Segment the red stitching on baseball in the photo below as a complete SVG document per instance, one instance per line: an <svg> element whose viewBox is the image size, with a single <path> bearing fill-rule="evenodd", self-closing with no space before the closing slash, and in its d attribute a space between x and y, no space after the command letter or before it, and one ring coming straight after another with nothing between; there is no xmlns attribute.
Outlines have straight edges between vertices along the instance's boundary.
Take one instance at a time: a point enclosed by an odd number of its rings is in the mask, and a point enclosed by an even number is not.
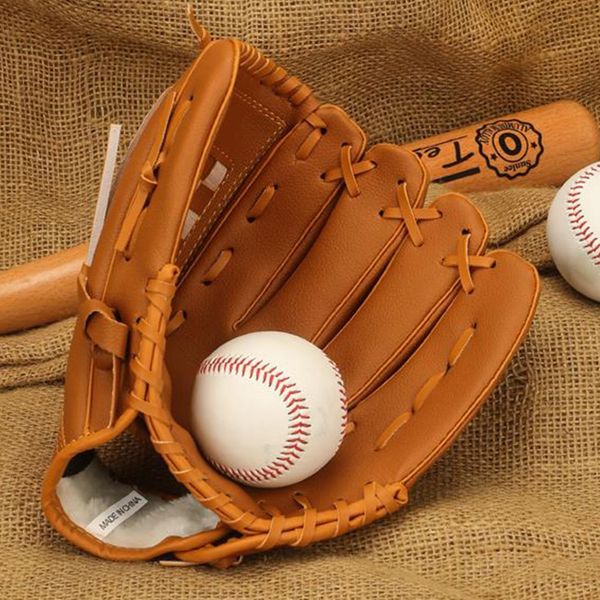
<svg viewBox="0 0 600 600"><path fill-rule="evenodd" d="M589 180L595 175L600 173L600 163L595 163L586 169L575 181L569 190L567 202L567 212L571 228L573 232L578 239L583 249L592 259L595 265L600 266L600 252L598 252L599 245L593 246L600 234L591 230L591 225L587 220L583 218L583 210L581 194L583 189L585 189L585 182ZM589 238L594 236L592 241L588 242Z"/></svg>
<svg viewBox="0 0 600 600"><path fill-rule="evenodd" d="M254 483L275 478L287 471L299 460L310 435L310 415L300 388L287 376L283 377L283 371L276 372L277 367L258 359L242 356L218 356L203 360L199 370L201 374L212 374L223 373L234 374L260 382L277 392L284 402L290 417L288 424L288 434L282 450L277 457L267 465L254 469L241 469L222 464L208 456L208 460L222 472L237 480ZM328 359L336 377L344 415L338 447L342 442L346 426L347 417L345 407L346 394L341 374L334 362Z"/></svg>

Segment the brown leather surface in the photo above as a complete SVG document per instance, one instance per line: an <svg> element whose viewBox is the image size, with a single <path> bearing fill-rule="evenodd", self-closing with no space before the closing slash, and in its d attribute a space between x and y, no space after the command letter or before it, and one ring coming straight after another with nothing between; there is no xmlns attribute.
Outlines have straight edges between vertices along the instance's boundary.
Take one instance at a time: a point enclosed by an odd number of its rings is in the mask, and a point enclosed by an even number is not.
<svg viewBox="0 0 600 600"><path fill-rule="evenodd" d="M399 370L355 408L350 414L356 428L346 438L338 454L318 474L293 487L309 498L318 506L327 507L339 498L356 499L362 495L363 486L370 481L402 481L411 484L451 441L473 414L506 363L506 346L512 344L519 336L523 325L531 316L532 306L524 303L513 306L513 310L497 312L498 298L510 293L521 295L530 293L537 285L537 275L533 267L525 267L519 258L507 252L491 253L497 260L495 269L476 273L476 291L470 295L459 293L427 339ZM455 366L451 369L422 407L382 451L376 451L374 441L388 423L405 410L409 410L423 380L427 375L444 369L451 348L462 331L476 322L477 327L475 336ZM286 512L297 508L288 489L255 490L254 496L276 505ZM379 338L362 346L363 354L379 349Z"/></svg>
<svg viewBox="0 0 600 600"><path fill-rule="evenodd" d="M476 208L459 194L442 197L432 207L422 208L429 178L419 160L411 153L383 143L365 152L366 137L338 107L318 104L307 87L240 41L224 40L211 43L174 87L165 93L140 133L114 190L112 206L91 268L81 275L82 302L70 356L65 395L63 438L44 485L44 508L52 523L67 537L93 553L110 558L141 559L173 551L183 560L215 562L278 545L301 545L340 534L399 509L406 501L406 490L459 434L494 386L529 326L539 294L536 269L515 255L501 251L484 256L488 228ZM245 332L267 329L294 332L324 347L339 366L348 387L351 427L336 457L320 472L297 486L266 491L243 487L219 474L203 459L188 430L190 390L200 362L222 342ZM71 456L119 435L140 412L144 414L150 434L175 477L230 527L245 535L219 545L208 545L224 532L165 541L146 552L102 544L69 522L53 490ZM208 171L217 161L225 167L226 175L212 195L199 188ZM180 241L190 206L198 216L190 234Z"/></svg>
<svg viewBox="0 0 600 600"><path fill-rule="evenodd" d="M266 166L266 172L259 171L252 182L232 202L227 217L211 235L191 272L185 275L180 284L174 305L174 312L184 310L187 316L186 323L168 339L167 363L173 380L174 398L189 397L198 364L221 343L247 329L237 323L247 318L282 284L314 238L313 230L318 229L323 214L330 210L340 185L323 182L320 177L325 167L334 163L341 143L351 143L356 149L355 157L359 156L364 144L364 135L339 109L323 105L316 113L329 124L329 132L316 149L311 160L299 162L294 158L297 148L310 132L312 127L301 122L281 142ZM279 185L277 193L263 216L249 224L245 215L262 189L273 181ZM221 277L207 287L199 281L222 249L234 247L234 256ZM189 403L175 401L173 407L176 420L184 425L188 424Z"/></svg>

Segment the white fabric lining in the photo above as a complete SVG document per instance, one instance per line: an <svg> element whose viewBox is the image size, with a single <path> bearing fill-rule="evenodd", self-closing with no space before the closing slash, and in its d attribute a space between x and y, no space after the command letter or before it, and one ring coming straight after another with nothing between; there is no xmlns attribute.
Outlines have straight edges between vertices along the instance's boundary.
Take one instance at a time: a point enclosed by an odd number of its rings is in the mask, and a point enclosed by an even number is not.
<svg viewBox="0 0 600 600"><path fill-rule="evenodd" d="M219 518L211 511L205 508L190 494L171 500L166 500L154 494L142 493L148 501L139 511L123 521L106 535L101 538L105 542L116 546L130 548L149 548L170 536L186 537L200 532L215 529ZM113 479L99 460L95 458L83 471L72 476L62 478L57 487L57 494L68 517L84 530L105 510L131 493L134 488Z"/></svg>

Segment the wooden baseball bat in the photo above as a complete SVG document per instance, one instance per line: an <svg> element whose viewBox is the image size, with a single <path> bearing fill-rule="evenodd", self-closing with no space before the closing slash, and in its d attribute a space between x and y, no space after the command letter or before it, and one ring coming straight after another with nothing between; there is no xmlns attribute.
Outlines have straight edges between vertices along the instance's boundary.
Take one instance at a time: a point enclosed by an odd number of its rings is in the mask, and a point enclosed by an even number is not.
<svg viewBox="0 0 600 600"><path fill-rule="evenodd" d="M509 186L559 186L581 168L600 159L600 135L597 124L589 111L577 102L562 101L479 123L404 145L422 158L433 182L442 183L457 191L493 190ZM55 321L76 314L78 301L76 285L77 275L86 257L87 243L53 255L0 273L0 334L16 331Z"/></svg>
<svg viewBox="0 0 600 600"><path fill-rule="evenodd" d="M63 319L76 314L78 302L77 277L86 255L87 244L83 244L31 262L0 272L0 334L17 331Z"/></svg>

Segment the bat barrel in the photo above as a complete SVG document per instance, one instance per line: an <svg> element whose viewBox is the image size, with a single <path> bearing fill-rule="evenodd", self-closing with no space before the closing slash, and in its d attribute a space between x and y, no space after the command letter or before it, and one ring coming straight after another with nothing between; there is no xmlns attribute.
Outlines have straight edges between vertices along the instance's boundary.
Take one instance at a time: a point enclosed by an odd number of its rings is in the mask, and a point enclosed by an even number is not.
<svg viewBox="0 0 600 600"><path fill-rule="evenodd" d="M444 184L455 191L495 190L511 186L559 186L575 172L587 165L600 159L600 133L593 115L579 103L567 100L485 121L443 134L410 143L403 146L421 157L430 174L432 182Z"/></svg>

